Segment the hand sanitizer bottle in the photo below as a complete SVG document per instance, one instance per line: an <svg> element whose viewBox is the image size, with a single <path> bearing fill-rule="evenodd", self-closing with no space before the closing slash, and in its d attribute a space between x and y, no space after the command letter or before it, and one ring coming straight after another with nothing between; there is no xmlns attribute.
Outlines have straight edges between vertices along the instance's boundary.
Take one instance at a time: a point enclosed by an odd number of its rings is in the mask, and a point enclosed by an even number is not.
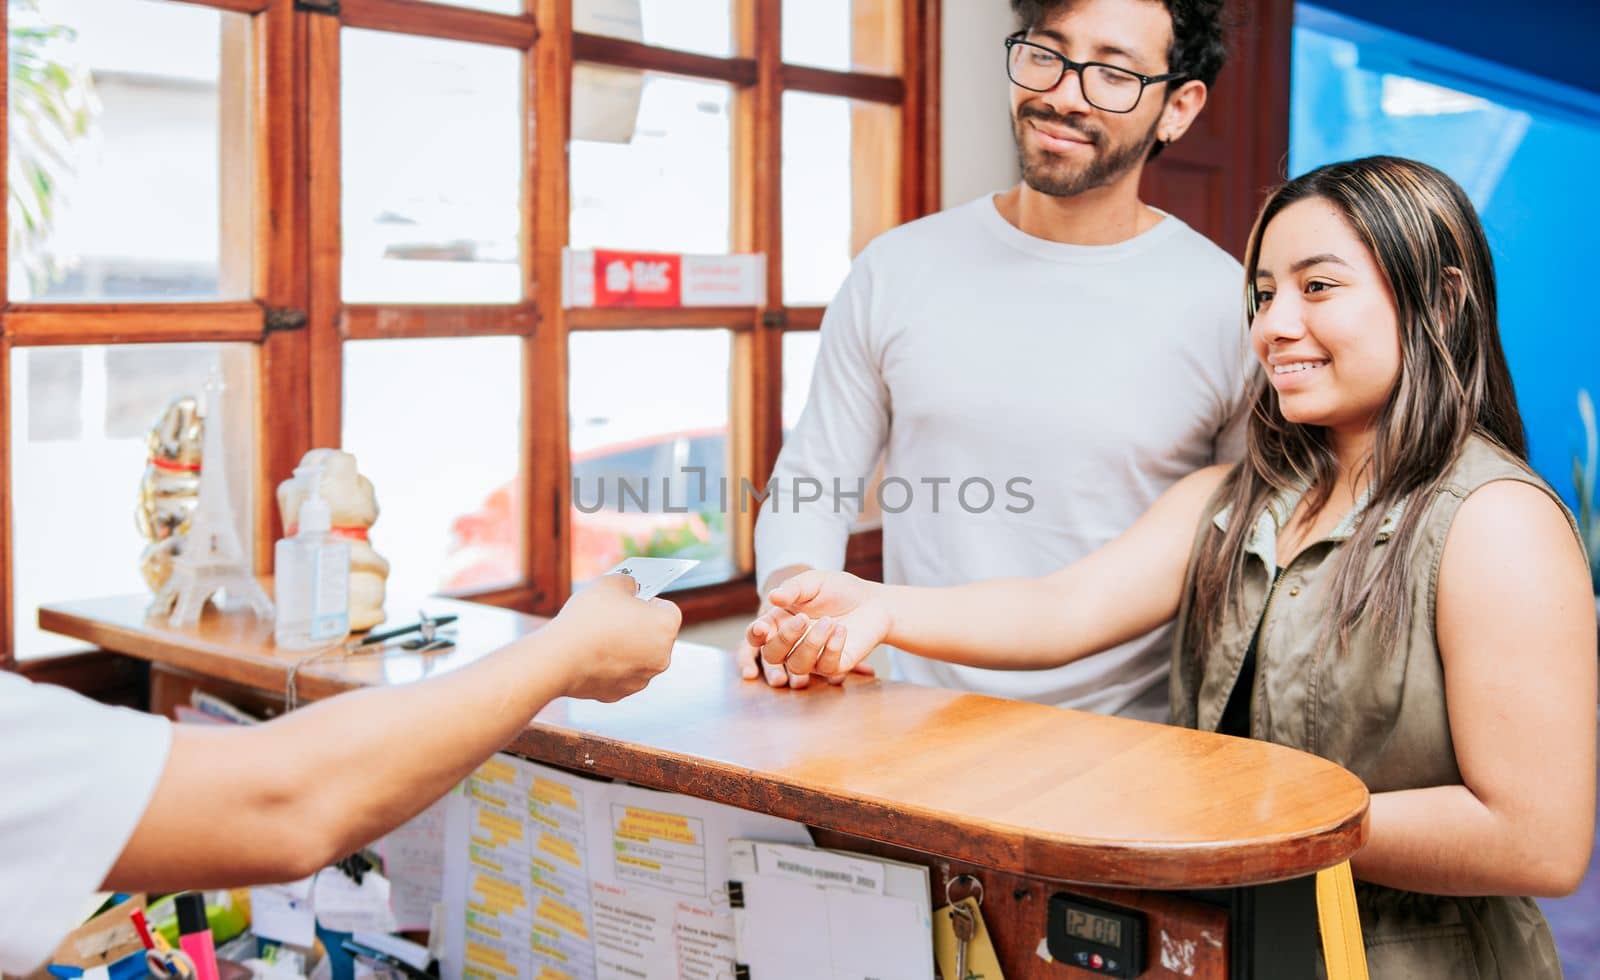
<svg viewBox="0 0 1600 980"><path fill-rule="evenodd" d="M307 649L331 645L347 637L349 630L349 543L330 534L331 510L321 494L321 466L296 469L296 479L309 488L299 510L296 534L277 541L275 553L275 576L277 607L274 635L277 646L288 649Z"/></svg>

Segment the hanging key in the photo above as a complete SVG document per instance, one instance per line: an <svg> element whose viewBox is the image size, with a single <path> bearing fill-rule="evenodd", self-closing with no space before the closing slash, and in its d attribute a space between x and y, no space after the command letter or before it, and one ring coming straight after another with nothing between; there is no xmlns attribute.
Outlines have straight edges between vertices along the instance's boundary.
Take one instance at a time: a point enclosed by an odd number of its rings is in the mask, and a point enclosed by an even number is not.
<svg viewBox="0 0 1600 980"><path fill-rule="evenodd" d="M957 941L956 980L968 980L968 948L977 931L977 924L972 912L964 905L953 905L951 909L951 924Z"/></svg>

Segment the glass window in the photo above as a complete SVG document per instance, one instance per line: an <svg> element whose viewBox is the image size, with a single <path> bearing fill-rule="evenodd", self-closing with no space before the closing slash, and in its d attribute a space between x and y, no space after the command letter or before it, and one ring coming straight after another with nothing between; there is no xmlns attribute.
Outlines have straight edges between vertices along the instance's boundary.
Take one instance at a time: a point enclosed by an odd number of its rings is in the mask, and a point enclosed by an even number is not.
<svg viewBox="0 0 1600 980"><path fill-rule="evenodd" d="M840 71L899 74L902 64L902 0L782 0L782 55L785 62Z"/></svg>
<svg viewBox="0 0 1600 980"><path fill-rule="evenodd" d="M523 116L520 53L509 49L384 32L347 29L342 32L342 173L343 297L352 302L485 303L519 302L523 295L520 261L520 217Z"/></svg>
<svg viewBox="0 0 1600 980"><path fill-rule="evenodd" d="M82 438L83 422L83 409L81 393L83 382L83 354L80 348L39 348L26 351L27 362L27 385L25 395L31 409L28 413L27 438L30 443L78 440Z"/></svg>
<svg viewBox="0 0 1600 980"><path fill-rule="evenodd" d="M703 562L675 584L681 588L735 577L729 517L739 498L740 481L729 473L729 417L731 336L726 330L651 330L574 334L570 339L570 435L574 500L572 574L575 584L602 574L627 555L698 558Z"/></svg>
<svg viewBox="0 0 1600 980"><path fill-rule="evenodd" d="M343 448L356 456L359 470L373 482L381 514L371 533L372 546L390 561L389 595L416 598L440 591L482 590L516 583L523 575L524 507L521 474L522 340L513 336L461 339L347 341L344 359Z"/></svg>
<svg viewBox="0 0 1600 980"><path fill-rule="evenodd" d="M572 248L617 248L720 255L729 251L731 236L731 88L726 85L580 64L574 78L574 131L582 133L584 105L599 107L599 102L582 102L578 85L605 85L613 94L629 85L639 86L637 122L631 133L619 134L626 142L574 139L570 147L571 179L570 235Z"/></svg>
<svg viewBox="0 0 1600 980"><path fill-rule="evenodd" d="M518 15L525 12L522 0L431 0L435 2L452 6L457 6L511 15Z"/></svg>
<svg viewBox="0 0 1600 980"><path fill-rule="evenodd" d="M727 57L733 55L732 32L732 5L730 0L646 0L633 4L621 4L605 0L575 0L573 8L574 30L581 33L599 34L712 56Z"/></svg>
<svg viewBox="0 0 1600 980"><path fill-rule="evenodd" d="M22 348L13 353L11 414L15 625L15 648L20 659L86 647L36 628L38 604L149 591L140 572L146 542L136 521L143 483L170 493L192 492L197 485L191 474L148 469L148 435L174 399L190 395L203 403L205 382L215 371L225 382L227 480L236 526L247 562L251 560L256 447L255 347L248 345L161 345Z"/></svg>
<svg viewBox="0 0 1600 980"><path fill-rule="evenodd" d="M873 237L900 222L899 107L789 91L783 96L782 191L784 297L789 305L823 304L831 300L847 274L852 259Z"/></svg>
<svg viewBox="0 0 1600 980"><path fill-rule="evenodd" d="M249 295L249 127L246 82L249 17L188 4L124 0L9 0L9 159L10 296L13 300L106 301L241 298Z"/></svg>

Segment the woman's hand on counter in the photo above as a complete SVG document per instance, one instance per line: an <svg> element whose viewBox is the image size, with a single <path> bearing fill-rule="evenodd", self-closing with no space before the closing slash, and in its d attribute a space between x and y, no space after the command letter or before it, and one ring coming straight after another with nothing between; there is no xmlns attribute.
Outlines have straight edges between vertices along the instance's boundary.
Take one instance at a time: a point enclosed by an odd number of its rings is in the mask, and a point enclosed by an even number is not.
<svg viewBox="0 0 1600 980"><path fill-rule="evenodd" d="M682 622L679 607L658 597L645 601L635 598L636 582L626 575L607 575L571 597L548 627L532 636L555 640L560 659L568 666L564 695L612 703L638 691L669 665L672 647Z"/></svg>
<svg viewBox="0 0 1600 980"><path fill-rule="evenodd" d="M791 675L818 674L836 684L887 637L892 623L882 586L843 572L823 572L813 570L794 575L767 596L773 610L751 623L747 633L747 642L758 649L765 664L784 664Z"/></svg>

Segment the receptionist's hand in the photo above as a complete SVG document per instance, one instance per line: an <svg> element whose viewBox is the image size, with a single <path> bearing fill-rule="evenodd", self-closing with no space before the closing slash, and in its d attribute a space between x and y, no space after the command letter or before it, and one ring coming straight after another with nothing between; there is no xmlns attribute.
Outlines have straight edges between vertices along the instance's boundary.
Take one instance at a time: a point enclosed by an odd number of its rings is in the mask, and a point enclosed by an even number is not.
<svg viewBox="0 0 1600 980"><path fill-rule="evenodd" d="M567 696L613 702L636 692L668 666L673 644L681 624L681 612L675 604L659 598L641 600L635 597L636 584L632 577L608 574L571 597L551 624L534 636L553 635L571 677L564 692Z"/></svg>
<svg viewBox="0 0 1600 980"><path fill-rule="evenodd" d="M892 622L881 596L882 586L843 572L822 572L812 570L790 577L767 596L774 610L751 623L745 640L758 649L765 664L783 664L794 675L815 674L834 680L851 671L887 636Z"/></svg>

